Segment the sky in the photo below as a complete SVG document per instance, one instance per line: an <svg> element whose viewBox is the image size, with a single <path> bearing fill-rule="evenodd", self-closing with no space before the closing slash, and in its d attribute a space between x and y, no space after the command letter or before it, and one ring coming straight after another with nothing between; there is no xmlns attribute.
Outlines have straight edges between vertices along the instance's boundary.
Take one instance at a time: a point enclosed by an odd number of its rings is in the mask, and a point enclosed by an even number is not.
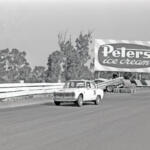
<svg viewBox="0 0 150 150"><path fill-rule="evenodd" d="M31 66L47 66L48 57L54 50L59 50L58 43L58 34L60 33L64 34L66 32L68 36L72 36L73 41L78 36L80 32L86 33L89 31L93 31L93 39L105 39L128 40L135 40L150 41L150 0L0 0L0 50L7 48L11 49L16 48L22 51L26 51L27 55L27 59Z"/></svg>

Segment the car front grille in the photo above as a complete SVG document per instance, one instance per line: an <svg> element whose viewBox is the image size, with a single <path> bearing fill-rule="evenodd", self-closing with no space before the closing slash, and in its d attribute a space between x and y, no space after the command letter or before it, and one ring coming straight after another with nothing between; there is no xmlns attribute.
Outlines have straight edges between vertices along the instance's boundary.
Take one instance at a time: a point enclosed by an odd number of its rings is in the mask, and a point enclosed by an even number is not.
<svg viewBox="0 0 150 150"><path fill-rule="evenodd" d="M54 93L54 96L57 97L74 97L75 94L73 93Z"/></svg>

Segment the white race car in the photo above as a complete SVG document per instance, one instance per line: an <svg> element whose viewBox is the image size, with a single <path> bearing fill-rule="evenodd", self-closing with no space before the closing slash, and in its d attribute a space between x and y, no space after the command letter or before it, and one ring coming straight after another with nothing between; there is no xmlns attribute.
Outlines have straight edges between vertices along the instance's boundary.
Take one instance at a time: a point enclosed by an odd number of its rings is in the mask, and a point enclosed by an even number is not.
<svg viewBox="0 0 150 150"><path fill-rule="evenodd" d="M60 103L65 102L73 102L77 104L78 106L82 106L84 102L91 101L93 101L96 105L100 104L100 103L104 96L104 93L102 89L97 88L94 82L93 81L83 80L73 80L66 82L64 88L59 90L56 92L54 92L54 102L56 105L60 105Z"/></svg>

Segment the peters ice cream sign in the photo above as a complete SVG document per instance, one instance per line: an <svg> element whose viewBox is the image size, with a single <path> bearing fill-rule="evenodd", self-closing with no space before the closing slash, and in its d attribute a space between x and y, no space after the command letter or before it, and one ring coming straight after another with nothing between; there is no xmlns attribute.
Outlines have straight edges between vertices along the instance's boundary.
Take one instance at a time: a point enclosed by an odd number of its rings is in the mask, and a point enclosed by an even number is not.
<svg viewBox="0 0 150 150"><path fill-rule="evenodd" d="M115 40L103 40L99 39L101 40L95 40L95 70L98 71L116 71L135 72L150 72L150 42L139 41Z"/></svg>

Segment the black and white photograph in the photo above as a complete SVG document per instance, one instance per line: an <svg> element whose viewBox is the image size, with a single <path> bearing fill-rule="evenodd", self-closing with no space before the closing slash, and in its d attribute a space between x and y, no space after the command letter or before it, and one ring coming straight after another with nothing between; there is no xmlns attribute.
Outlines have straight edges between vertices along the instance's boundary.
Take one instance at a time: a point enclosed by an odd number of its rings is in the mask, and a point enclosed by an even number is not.
<svg viewBox="0 0 150 150"><path fill-rule="evenodd" d="M0 0L0 150L150 150L150 84L150 0Z"/></svg>

